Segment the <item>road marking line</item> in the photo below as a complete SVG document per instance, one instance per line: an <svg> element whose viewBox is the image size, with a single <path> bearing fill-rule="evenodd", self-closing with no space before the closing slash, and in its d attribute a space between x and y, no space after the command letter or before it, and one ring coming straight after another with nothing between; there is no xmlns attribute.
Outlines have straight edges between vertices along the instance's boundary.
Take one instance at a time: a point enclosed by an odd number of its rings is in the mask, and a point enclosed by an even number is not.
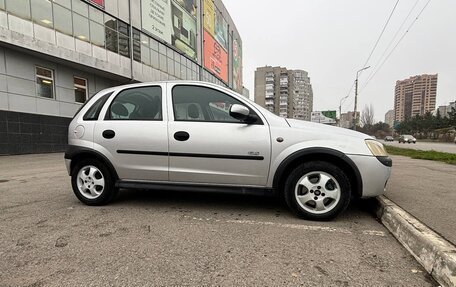
<svg viewBox="0 0 456 287"><path fill-rule="evenodd" d="M209 221L216 222L231 223L247 225L277 226L276 227L295 229L310 231L316 231L331 232L347 234L353 234L353 232L347 229L343 228L337 228L333 227L321 226L315 225L317 226L298 224L290 224L278 223L266 221L242 220L222 220L210 218L202 218L185 215L182 217L189 219L197 221L204 221L208 222ZM384 237L386 236L385 232L381 231L373 230L363 230L361 234L372 236Z"/></svg>

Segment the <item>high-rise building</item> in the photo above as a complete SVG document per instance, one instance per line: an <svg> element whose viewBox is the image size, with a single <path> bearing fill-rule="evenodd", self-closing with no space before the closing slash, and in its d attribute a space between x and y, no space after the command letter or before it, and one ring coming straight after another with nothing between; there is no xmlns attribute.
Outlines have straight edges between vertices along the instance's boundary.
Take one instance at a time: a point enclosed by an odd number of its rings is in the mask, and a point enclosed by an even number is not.
<svg viewBox="0 0 456 287"><path fill-rule="evenodd" d="M425 74L411 77L408 79L396 82L395 91L395 100L394 104L395 118L396 121L402 121L417 115L423 115L428 112L432 112L435 111L437 90L437 74L431 75Z"/></svg>
<svg viewBox="0 0 456 287"><path fill-rule="evenodd" d="M394 123L395 115L395 111L393 110L389 110L385 115L385 121L383 121L391 127L393 127Z"/></svg>
<svg viewBox="0 0 456 287"><path fill-rule="evenodd" d="M113 86L130 83L180 79L211 82L243 93L242 68L242 39L222 0L61 0L57 1L41 0L0 0L0 154L9 154L64 151L66 147L69 123L77 110L98 91Z"/></svg>
<svg viewBox="0 0 456 287"><path fill-rule="evenodd" d="M255 72L255 89L254 94L256 102L270 111L282 117L292 118L310 121L313 108L313 94L312 87L310 83L310 79L307 72L302 70L291 70L281 67L276 67L266 66L257 68Z"/></svg>

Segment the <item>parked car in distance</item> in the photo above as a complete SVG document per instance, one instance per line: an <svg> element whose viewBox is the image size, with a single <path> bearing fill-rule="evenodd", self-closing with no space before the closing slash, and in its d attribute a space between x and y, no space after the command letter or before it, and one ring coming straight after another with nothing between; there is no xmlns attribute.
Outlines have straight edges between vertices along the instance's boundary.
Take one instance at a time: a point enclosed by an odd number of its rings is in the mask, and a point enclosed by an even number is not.
<svg viewBox="0 0 456 287"><path fill-rule="evenodd" d="M400 143L410 143L408 144L412 143L416 144L416 138L411 135L401 135L398 141Z"/></svg>
<svg viewBox="0 0 456 287"><path fill-rule="evenodd" d="M389 142L387 141L392 141L390 142L394 141L394 138L391 136L386 136L384 139L384 141Z"/></svg>
<svg viewBox="0 0 456 287"><path fill-rule="evenodd" d="M352 198L371 197L383 194L390 175L392 162L382 144L369 136L355 131L298 120L281 118L233 91L210 83L183 81L132 84L106 89L93 96L77 113L69 126L68 137L69 147L65 154L65 163L70 176L73 192L80 201L88 205L105 205L114 198L120 189L148 189L245 193L275 194L283 197L292 211L302 218L318 220L329 220L344 211Z"/></svg>

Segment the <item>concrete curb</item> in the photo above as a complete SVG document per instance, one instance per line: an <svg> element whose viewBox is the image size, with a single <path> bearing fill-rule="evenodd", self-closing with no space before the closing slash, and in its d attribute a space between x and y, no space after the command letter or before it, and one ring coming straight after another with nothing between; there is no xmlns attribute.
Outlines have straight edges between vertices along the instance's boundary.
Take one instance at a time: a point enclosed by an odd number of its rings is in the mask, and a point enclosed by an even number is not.
<svg viewBox="0 0 456 287"><path fill-rule="evenodd" d="M377 216L383 224L396 238L415 258L436 281L443 286L448 287L456 286L456 246L449 242L401 208L384 196L380 196L376 198L377 203L375 211Z"/></svg>

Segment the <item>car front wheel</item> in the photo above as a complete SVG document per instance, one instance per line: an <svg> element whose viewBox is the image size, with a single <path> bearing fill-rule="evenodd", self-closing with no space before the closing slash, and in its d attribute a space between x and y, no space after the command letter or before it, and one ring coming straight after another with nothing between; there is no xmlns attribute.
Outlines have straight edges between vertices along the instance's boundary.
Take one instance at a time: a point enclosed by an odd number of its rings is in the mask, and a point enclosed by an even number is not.
<svg viewBox="0 0 456 287"><path fill-rule="evenodd" d="M119 190L115 186L112 176L105 164L95 159L84 159L77 163L72 170L71 178L72 188L74 193L79 200L85 204L90 205L103 205L108 203L115 197Z"/></svg>
<svg viewBox="0 0 456 287"><path fill-rule="evenodd" d="M345 173L338 167L330 163L322 161L314 161L301 164L291 172L285 183L285 199L290 209L301 218L315 220L328 220L332 219L345 210L349 204L350 200L350 185L349 180Z"/></svg>

